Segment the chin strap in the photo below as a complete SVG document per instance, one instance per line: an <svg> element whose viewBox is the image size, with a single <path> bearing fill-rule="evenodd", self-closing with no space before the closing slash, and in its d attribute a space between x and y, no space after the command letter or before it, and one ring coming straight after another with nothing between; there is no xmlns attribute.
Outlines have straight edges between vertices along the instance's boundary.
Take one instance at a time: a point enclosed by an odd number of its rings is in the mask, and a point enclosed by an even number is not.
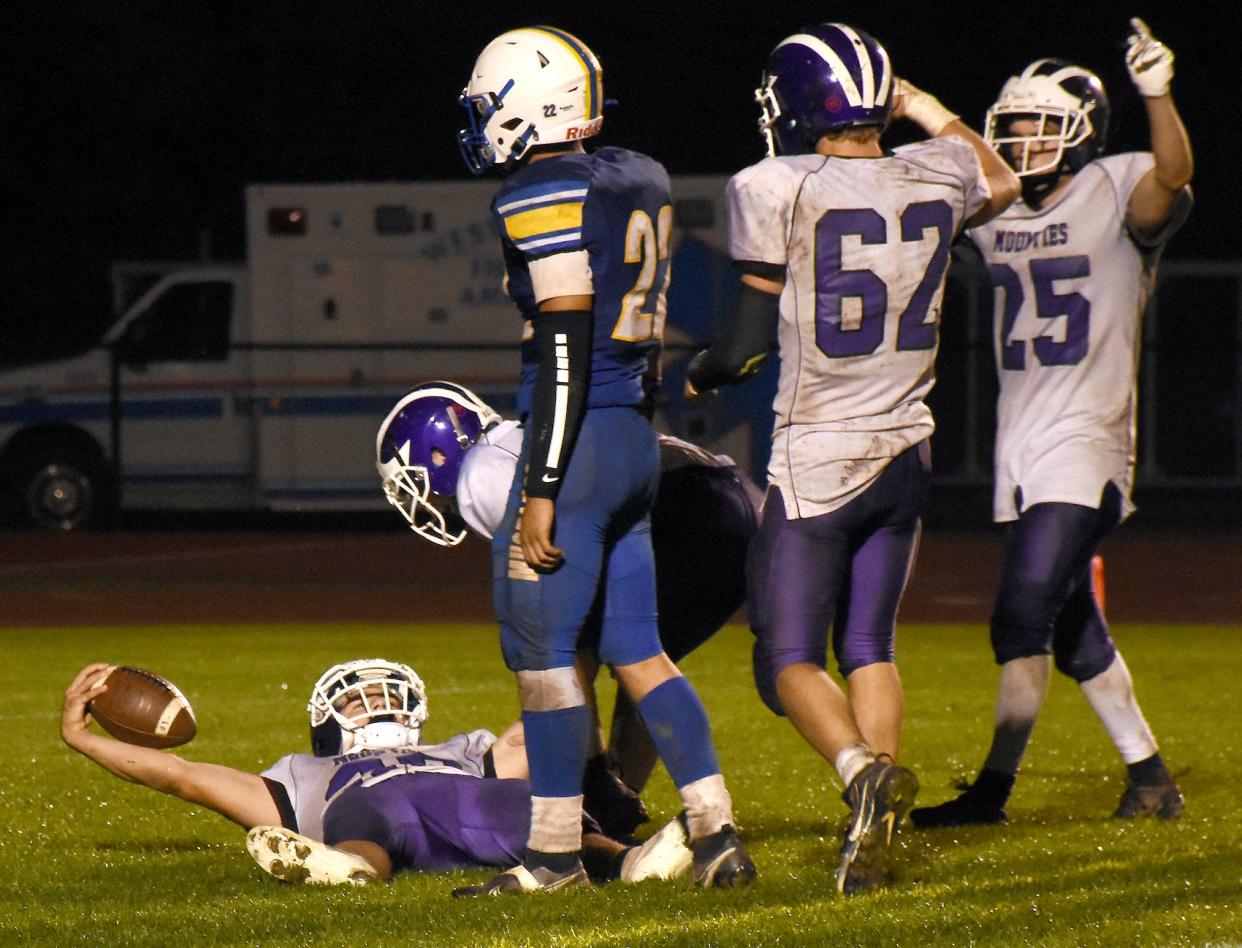
<svg viewBox="0 0 1242 948"><path fill-rule="evenodd" d="M1024 176L1019 179L1023 201L1032 209L1039 209L1047 195L1058 186L1062 177L1062 172L1059 170L1053 173L1031 176Z"/></svg>

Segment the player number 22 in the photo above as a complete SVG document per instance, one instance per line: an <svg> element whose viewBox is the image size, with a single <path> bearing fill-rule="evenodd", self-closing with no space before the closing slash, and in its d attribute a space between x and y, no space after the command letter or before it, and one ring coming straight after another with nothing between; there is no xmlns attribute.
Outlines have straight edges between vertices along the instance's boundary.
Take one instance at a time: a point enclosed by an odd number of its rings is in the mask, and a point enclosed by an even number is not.
<svg viewBox="0 0 1242 948"><path fill-rule="evenodd" d="M625 235L625 263L640 265L638 277L632 289L624 295L612 338L627 342L638 342L662 338L666 311L665 296L670 275L669 254L672 208L670 204L659 208L655 224L645 211L636 208L630 216Z"/></svg>

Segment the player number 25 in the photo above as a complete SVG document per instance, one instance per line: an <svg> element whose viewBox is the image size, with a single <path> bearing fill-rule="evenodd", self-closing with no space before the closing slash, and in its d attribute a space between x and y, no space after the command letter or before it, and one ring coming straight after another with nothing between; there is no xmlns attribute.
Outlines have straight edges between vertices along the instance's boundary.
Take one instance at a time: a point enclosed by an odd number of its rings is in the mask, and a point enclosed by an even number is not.
<svg viewBox="0 0 1242 948"><path fill-rule="evenodd" d="M662 338L666 312L665 295L670 275L669 254L672 213L671 204L659 208L655 224L645 211L636 208L630 216L625 235L625 263L640 264L638 277L632 289L624 295L612 338L627 342L637 342Z"/></svg>
<svg viewBox="0 0 1242 948"><path fill-rule="evenodd" d="M845 236L859 236L862 245L880 245L888 243L887 221L873 208L828 210L816 224L816 341L820 350L831 359L873 354L883 341L888 304L888 285L871 269L845 269L842 265L842 246ZM953 230L953 213L947 202L936 200L909 204L900 214L900 240L904 243L921 243L927 229L936 230L936 242L921 278L899 318L896 347L899 351L934 349L937 339L936 319L925 322L932 299L945 274ZM847 328L843 323L843 302L850 297L861 301L861 318L855 328Z"/></svg>
<svg viewBox="0 0 1242 948"><path fill-rule="evenodd" d="M1055 281L1086 277L1090 275L1090 260L1085 254L1029 260L1029 269L1036 296L1036 313L1041 320L1066 317L1063 341L1059 341L1047 335L1036 336L1032 341L1032 348L1039 363L1044 366L1076 365L1087 355L1089 340L1090 302L1078 292L1056 293ZM1018 272L1007 264L992 264L989 269L995 291L1003 296L1000 333L1001 363L1004 370L1021 371L1026 368L1026 339L1010 339L1025 297L1025 292Z"/></svg>

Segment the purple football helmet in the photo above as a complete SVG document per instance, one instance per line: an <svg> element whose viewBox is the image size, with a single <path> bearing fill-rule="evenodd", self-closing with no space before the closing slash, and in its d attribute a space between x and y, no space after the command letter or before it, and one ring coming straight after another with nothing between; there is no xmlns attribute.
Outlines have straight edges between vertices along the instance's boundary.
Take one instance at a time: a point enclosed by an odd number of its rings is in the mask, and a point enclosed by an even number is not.
<svg viewBox="0 0 1242 948"><path fill-rule="evenodd" d="M456 546L466 537L466 529L451 513L449 499L453 497L465 453L487 429L500 422L502 418L472 391L450 382L435 381L419 385L397 403L379 429L376 442L376 461L386 499L397 507L416 533L440 546Z"/></svg>
<svg viewBox="0 0 1242 948"><path fill-rule="evenodd" d="M819 138L828 133L869 126L883 131L892 112L894 82L888 55L881 44L867 33L837 22L808 27L782 40L771 53L755 96L763 112L758 124L769 156L813 153Z"/></svg>

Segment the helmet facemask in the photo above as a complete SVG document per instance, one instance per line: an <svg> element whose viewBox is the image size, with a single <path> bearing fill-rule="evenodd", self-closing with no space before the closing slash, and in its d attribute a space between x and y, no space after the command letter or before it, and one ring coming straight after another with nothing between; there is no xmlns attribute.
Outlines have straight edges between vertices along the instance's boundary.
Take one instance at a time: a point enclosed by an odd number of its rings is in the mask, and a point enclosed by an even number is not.
<svg viewBox="0 0 1242 948"><path fill-rule="evenodd" d="M430 489L430 475L426 466L409 464L409 442L393 450L393 457L378 464L385 497L403 516L418 535L437 545L448 547L459 545L467 536L467 528L453 510L451 498L434 495Z"/></svg>
<svg viewBox="0 0 1242 948"><path fill-rule="evenodd" d="M421 736L421 727L428 717L425 688L419 676L407 666L378 659L353 661L329 668L315 684L308 704L313 750L317 756L333 756L363 749L388 749L417 745Z"/></svg>
<svg viewBox="0 0 1242 948"><path fill-rule="evenodd" d="M987 113L985 139L1013 169L1018 178L1035 175L1059 174L1065 171L1076 171L1081 165L1073 166L1070 156L1093 136L1095 131L1090 118L1089 110L1042 107L1034 109L1001 105L997 103ZM1034 130L1024 135L1011 132L1014 123L1027 120L1035 125Z"/></svg>

